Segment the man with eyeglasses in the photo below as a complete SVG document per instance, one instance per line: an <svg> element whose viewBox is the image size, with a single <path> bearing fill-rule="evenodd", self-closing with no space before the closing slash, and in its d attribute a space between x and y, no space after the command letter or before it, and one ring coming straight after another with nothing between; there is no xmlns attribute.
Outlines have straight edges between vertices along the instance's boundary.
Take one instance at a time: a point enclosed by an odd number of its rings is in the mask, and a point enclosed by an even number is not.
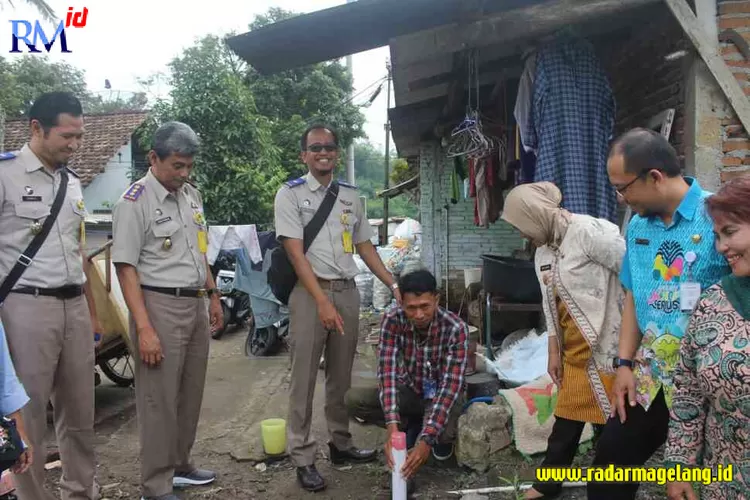
<svg viewBox="0 0 750 500"><path fill-rule="evenodd" d="M301 137L301 159L309 170L304 177L285 183L277 193L275 201L275 226L277 237L282 243L298 277L298 281L289 298L291 353L292 360L288 428L288 450L302 488L309 491L319 491L326 488L326 482L315 467L317 445L311 433L312 405L321 353L325 352L326 401L325 412L330 437L329 448L331 461L335 464L347 462L370 462L376 458L376 451L357 448L353 445L345 399L351 383L351 372L359 334L359 313L360 299L354 278L359 272L353 257L355 250L376 277L392 289L399 303L400 295L394 277L387 271L371 241L372 229L365 215L356 187L332 178L338 159L339 147L337 135L331 127L317 124L308 128ZM336 197L325 222L305 253L303 244L303 230L311 221L329 194Z"/></svg>
<svg viewBox="0 0 750 500"><path fill-rule="evenodd" d="M672 375L679 356L680 342L701 291L710 287L729 271L725 261L715 250L712 223L704 208L704 201L711 193L703 190L696 179L683 177L676 151L662 135L647 129L633 129L617 139L611 149L607 167L610 180L622 201L630 205L636 214L629 224L620 278L626 293L620 335L618 354L613 363L617 373L614 388L613 412L598 441L593 466L642 466L666 440L674 385ZM589 482L588 500L635 499L639 483L611 484Z"/></svg>

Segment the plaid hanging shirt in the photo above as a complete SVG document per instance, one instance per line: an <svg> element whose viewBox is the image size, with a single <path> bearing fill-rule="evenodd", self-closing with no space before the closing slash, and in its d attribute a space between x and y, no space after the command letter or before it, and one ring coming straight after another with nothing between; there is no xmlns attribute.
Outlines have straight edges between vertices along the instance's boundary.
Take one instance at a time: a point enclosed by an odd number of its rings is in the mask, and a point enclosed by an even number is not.
<svg viewBox="0 0 750 500"><path fill-rule="evenodd" d="M562 206L572 212L613 221L617 220L616 193L608 178L606 167L610 140L613 134L616 108L614 97L605 72L600 65L593 46L587 41L565 36L539 51L536 61L532 109L524 144L536 150L535 182L548 181L559 187L563 195Z"/></svg>
<svg viewBox="0 0 750 500"><path fill-rule="evenodd" d="M379 347L378 377L381 403L385 416L386 424L400 423L398 403L398 386L402 385L412 389L417 395L423 395L425 381L432 380L435 384L435 396L425 418L422 434L428 442L435 442L442 432L447 421L449 412L464 389L464 378L468 346L468 325L452 312L438 308L427 335L417 333L401 308L396 307L386 313L382 319Z"/></svg>

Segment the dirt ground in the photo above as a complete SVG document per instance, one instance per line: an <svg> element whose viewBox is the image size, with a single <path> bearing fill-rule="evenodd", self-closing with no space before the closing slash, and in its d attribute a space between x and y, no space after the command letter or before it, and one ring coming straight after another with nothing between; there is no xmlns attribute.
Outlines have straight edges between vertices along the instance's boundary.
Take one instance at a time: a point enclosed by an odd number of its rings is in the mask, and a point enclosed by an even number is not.
<svg viewBox="0 0 750 500"><path fill-rule="evenodd" d="M313 420L313 430L319 446L318 468L328 481L328 490L316 494L306 493L298 487L294 470L288 460L256 463L260 456L260 423L264 418L286 417L289 361L288 353L282 352L272 357L250 359L244 355L245 332L236 330L227 333L223 339L211 341L211 353L200 425L193 455L196 465L218 471L219 477L215 485L176 492L183 499L355 499L390 499L390 474L386 473L382 455L378 463L348 467L333 467L327 459L327 434L323 411L324 402L322 370L319 375ZM133 390L116 387L105 380L97 389L97 430L98 477L105 499L139 499L138 437ZM417 498L428 499L459 498L446 493L451 490L504 485L503 478L510 478L540 461L541 457L530 463L518 454L509 450L507 462L485 474L475 474L458 468L453 460L443 464L429 464L419 472ZM375 359L372 347L363 342L377 319L367 316L362 320L361 339L354 370L353 386L375 384ZM351 429L357 446L381 449L384 433L381 429L352 422ZM639 499L664 498L663 488L643 488ZM560 498L585 499L585 489L570 489ZM59 478L59 469L48 470L48 483L53 489ZM590 460L590 453L577 457L582 465ZM514 498L514 494L501 494L489 498Z"/></svg>

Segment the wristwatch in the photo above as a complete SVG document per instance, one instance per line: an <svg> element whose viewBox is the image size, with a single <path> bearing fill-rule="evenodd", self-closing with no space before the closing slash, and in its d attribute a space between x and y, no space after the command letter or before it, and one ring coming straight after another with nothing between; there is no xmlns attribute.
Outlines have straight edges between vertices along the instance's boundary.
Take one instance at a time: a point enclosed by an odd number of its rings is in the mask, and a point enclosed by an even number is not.
<svg viewBox="0 0 750 500"><path fill-rule="evenodd" d="M398 283L394 282L390 287L391 290L394 291L398 289L399 287Z"/></svg>
<svg viewBox="0 0 750 500"><path fill-rule="evenodd" d="M429 435L425 434L423 434L418 438L423 441L431 447L434 447L437 443L437 438L434 436Z"/></svg>
<svg viewBox="0 0 750 500"><path fill-rule="evenodd" d="M613 358L613 367L615 370L620 367L623 366L627 367L631 369L634 367L634 362L631 360L626 359L622 359L618 357Z"/></svg>

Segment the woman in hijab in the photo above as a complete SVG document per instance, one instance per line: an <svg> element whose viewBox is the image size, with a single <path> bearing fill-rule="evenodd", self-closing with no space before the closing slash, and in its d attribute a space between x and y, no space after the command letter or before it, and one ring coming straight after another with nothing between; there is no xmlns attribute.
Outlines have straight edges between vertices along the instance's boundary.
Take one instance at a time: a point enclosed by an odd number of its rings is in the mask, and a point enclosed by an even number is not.
<svg viewBox="0 0 750 500"><path fill-rule="evenodd" d="M750 341L750 178L739 178L729 182L706 201L706 207L714 223L717 250L725 256L732 271L714 286L705 290L692 316L680 348L680 358L674 373L675 388L664 460L667 466L681 465L683 469L706 467L720 474L720 481L700 485L700 499L750 499ZM693 500L698 498L690 482L668 483L667 492L669 500Z"/></svg>
<svg viewBox="0 0 750 500"><path fill-rule="evenodd" d="M571 465L586 422L602 427L610 413L610 398L614 375L612 361L617 352L623 294L618 277L626 245L616 225L587 215L573 214L560 207L562 196L560 190L550 182L518 185L506 197L502 219L511 224L536 247L535 266L543 296L543 306L549 337L548 373L559 389L555 412L555 420L542 466L566 467ZM526 492L526 499L549 498L559 495L562 487L561 483L538 483Z"/></svg>

